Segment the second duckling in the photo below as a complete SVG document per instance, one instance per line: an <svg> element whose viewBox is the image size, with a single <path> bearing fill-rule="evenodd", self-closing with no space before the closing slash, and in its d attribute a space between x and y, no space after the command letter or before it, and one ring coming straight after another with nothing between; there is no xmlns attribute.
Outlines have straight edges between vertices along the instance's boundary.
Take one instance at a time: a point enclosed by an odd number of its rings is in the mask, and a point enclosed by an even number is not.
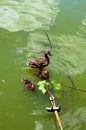
<svg viewBox="0 0 86 130"><path fill-rule="evenodd" d="M35 91L36 89L36 88L35 84L31 81L25 78L22 78L21 80L24 84L25 88L30 89L28 90Z"/></svg>

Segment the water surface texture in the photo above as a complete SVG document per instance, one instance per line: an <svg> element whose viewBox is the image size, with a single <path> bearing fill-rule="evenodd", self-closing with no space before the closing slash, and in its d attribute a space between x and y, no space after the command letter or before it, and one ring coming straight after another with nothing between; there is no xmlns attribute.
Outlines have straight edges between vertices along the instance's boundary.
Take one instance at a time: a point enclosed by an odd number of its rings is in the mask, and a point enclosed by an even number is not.
<svg viewBox="0 0 86 130"><path fill-rule="evenodd" d="M58 0L57 1L55 0L49 0L51 1L47 0L48 1L42 0L43 1L35 0L28 0L30 1L26 0L25 1L23 0L9 0L9 1L7 0L3 1L1 0L0 3L1 7L0 8L0 27L2 27L9 30L10 31L11 31L28 30L26 29L30 30L46 26L47 27L51 21L52 20L54 20L56 15L59 11L59 9L57 5L58 5Z"/></svg>
<svg viewBox="0 0 86 130"><path fill-rule="evenodd" d="M34 81L36 83L40 80L32 74L37 70L28 67L26 64L28 60L33 59L37 57L43 56L43 51L46 49L50 49L50 45L48 40L44 32L39 29L44 29L48 33L50 38L52 42L52 55L50 58L50 64L46 68L50 73L50 79L58 83L62 84L62 89L58 91L52 91L55 96L57 105L61 104L61 112L59 113L64 130L86 130L86 92L80 90L72 89L73 85L68 77L69 75L72 79L72 80L77 88L82 89L86 91L86 50L85 52L86 44L86 0L41 0L0 0L0 130L56 130L60 130L55 118L54 113L48 113L45 108L48 106L50 106L49 101L47 94L44 95L37 89L36 93L33 93L27 90L24 90L24 87L21 81L21 78L24 77Z"/></svg>

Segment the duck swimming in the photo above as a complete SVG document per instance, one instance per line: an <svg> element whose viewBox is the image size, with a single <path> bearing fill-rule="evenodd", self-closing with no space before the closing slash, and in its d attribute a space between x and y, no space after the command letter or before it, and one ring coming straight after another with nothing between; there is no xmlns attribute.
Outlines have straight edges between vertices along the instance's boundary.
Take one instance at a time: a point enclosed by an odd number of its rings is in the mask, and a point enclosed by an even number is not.
<svg viewBox="0 0 86 130"><path fill-rule="evenodd" d="M40 78L46 80L44 79L48 79L50 76L49 77L49 72L46 70L41 70L39 71L34 73L34 75L35 75Z"/></svg>
<svg viewBox="0 0 86 130"><path fill-rule="evenodd" d="M36 89L36 88L35 84L31 81L25 78L22 78L21 80L24 84L25 88L30 89L28 90L35 91Z"/></svg>
<svg viewBox="0 0 86 130"><path fill-rule="evenodd" d="M45 67L48 66L48 65L50 62L49 56L51 56L51 54L49 50L46 50L44 53L44 57L38 58L34 60L30 60L27 65L28 65L33 68L37 68L41 70Z"/></svg>

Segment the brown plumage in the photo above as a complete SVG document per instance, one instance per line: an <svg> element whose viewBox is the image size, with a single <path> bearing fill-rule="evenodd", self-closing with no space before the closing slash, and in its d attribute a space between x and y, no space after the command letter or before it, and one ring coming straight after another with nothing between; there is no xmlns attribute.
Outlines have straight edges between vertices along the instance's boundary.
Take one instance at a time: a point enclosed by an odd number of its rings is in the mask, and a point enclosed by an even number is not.
<svg viewBox="0 0 86 130"><path fill-rule="evenodd" d="M31 81L25 78L22 78L21 80L24 84L25 88L30 89L28 90L35 91L36 89L36 88L35 84Z"/></svg>
<svg viewBox="0 0 86 130"><path fill-rule="evenodd" d="M46 50L44 54L44 57L39 58L35 60L32 60L28 62L28 65L33 68L39 68L41 71L44 67L48 66L48 65L50 61L49 56L51 56L50 51L48 50Z"/></svg>
<svg viewBox="0 0 86 130"><path fill-rule="evenodd" d="M48 79L49 77L49 72L46 70L41 70L39 71L34 73L34 75L35 75L40 78L43 79Z"/></svg>

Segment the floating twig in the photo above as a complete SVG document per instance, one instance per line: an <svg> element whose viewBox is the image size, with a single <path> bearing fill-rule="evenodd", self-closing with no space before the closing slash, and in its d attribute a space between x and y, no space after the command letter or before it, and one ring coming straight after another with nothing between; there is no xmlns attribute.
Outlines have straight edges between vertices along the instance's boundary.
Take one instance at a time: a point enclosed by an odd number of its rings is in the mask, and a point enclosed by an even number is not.
<svg viewBox="0 0 86 130"><path fill-rule="evenodd" d="M74 88L76 88L74 81L68 74L67 77L71 82L72 84L73 89Z"/></svg>
<svg viewBox="0 0 86 130"><path fill-rule="evenodd" d="M42 31L46 34L46 35L50 45L50 53L52 50L52 43L48 34L45 30L41 29L38 29Z"/></svg>
<svg viewBox="0 0 86 130"><path fill-rule="evenodd" d="M70 81L71 81L72 85L72 87L69 87L79 91L86 92L86 90L78 88L76 86L73 79L68 75L67 76Z"/></svg>
<svg viewBox="0 0 86 130"><path fill-rule="evenodd" d="M64 85L66 84L61 83L61 85L63 85L65 87L77 90L78 91L85 92L86 94L86 90L75 87Z"/></svg>

